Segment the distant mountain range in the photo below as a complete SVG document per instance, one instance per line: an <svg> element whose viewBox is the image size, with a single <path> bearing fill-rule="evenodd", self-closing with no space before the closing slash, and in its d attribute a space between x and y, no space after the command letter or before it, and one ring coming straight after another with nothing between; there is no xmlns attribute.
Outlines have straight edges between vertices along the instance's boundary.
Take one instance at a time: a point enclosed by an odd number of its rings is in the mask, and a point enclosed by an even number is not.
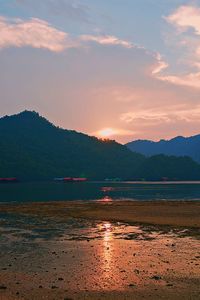
<svg viewBox="0 0 200 300"><path fill-rule="evenodd" d="M178 158L173 156L169 157L164 155L159 155L148 158L143 155L131 151L125 146L110 140L101 140L75 131L65 130L55 126L36 112L25 111L18 114L10 116L6 116L0 119L0 177L16 177L22 180L41 180L52 179L55 177L87 177L88 179L99 180L107 178L116 178L138 180L138 179L155 180L160 180L164 177L173 180L189 180L200 179L200 165L188 157L182 157Z"/></svg>
<svg viewBox="0 0 200 300"><path fill-rule="evenodd" d="M200 163L200 135L194 135L196 136L186 137L179 136L169 140L160 140L159 142L155 142L147 140L137 140L126 144L127 148L134 152L140 153L146 156L150 156L160 154L179 156L188 156L192 158L194 160Z"/></svg>

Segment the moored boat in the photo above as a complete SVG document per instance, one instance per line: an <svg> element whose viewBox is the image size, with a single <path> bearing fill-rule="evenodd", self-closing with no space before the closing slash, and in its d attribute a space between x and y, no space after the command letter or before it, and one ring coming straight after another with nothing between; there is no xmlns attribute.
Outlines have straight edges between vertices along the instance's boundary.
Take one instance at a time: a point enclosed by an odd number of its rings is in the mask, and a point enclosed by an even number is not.
<svg viewBox="0 0 200 300"><path fill-rule="evenodd" d="M87 178L72 178L74 182L83 182L87 181Z"/></svg>
<svg viewBox="0 0 200 300"><path fill-rule="evenodd" d="M80 177L82 178L74 177L64 177L62 178L54 178L55 181L62 182L83 182L87 181L87 178L84 178Z"/></svg>
<svg viewBox="0 0 200 300"><path fill-rule="evenodd" d="M0 178L0 183L14 183L18 182L18 179L14 177L10 177L12 178Z"/></svg>

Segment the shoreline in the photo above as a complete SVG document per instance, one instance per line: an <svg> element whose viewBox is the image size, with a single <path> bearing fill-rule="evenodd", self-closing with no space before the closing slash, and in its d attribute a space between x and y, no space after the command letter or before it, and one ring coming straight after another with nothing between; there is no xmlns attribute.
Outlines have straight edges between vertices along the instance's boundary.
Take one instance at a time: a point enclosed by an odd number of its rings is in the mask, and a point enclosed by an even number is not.
<svg viewBox="0 0 200 300"><path fill-rule="evenodd" d="M120 181L114 180L92 180L87 179L89 180L84 181L84 183L124 183L143 184L166 184L183 184L200 184L200 179L198 180L165 180L167 181L161 180L119 180ZM50 183L63 183L62 181L58 181L50 179L38 180L37 179L31 180L21 180L19 179L16 183L42 183L46 182ZM6 184L7 186L7 183L2 181L1 184ZM66 183L74 183L74 182L63 182ZM12 184L12 182L8 182L8 184ZM81 183L83 183L82 181Z"/></svg>

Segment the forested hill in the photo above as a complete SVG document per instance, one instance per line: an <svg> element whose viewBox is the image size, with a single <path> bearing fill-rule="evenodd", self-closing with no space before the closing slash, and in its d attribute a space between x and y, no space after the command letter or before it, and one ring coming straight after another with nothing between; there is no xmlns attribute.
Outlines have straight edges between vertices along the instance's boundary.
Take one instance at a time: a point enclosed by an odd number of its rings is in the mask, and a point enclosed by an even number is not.
<svg viewBox="0 0 200 300"><path fill-rule="evenodd" d="M61 129L55 126L35 112L25 111L16 115L6 116L0 119L0 177L18 177L24 179L41 179L66 176L85 176L94 179L103 179L107 177L117 177L128 178L134 175L139 165L145 159L142 155L133 153L124 146L113 141L104 141L73 131Z"/></svg>
<svg viewBox="0 0 200 300"><path fill-rule="evenodd" d="M186 137L178 136L170 140L161 140L157 142L146 140L138 140L131 142L127 144L128 149L132 150L132 151L140 153L144 155L149 156L160 154L179 156L183 156L185 155L189 156L194 160L200 163L200 135L194 135L196 136Z"/></svg>
<svg viewBox="0 0 200 300"><path fill-rule="evenodd" d="M126 147L114 141L107 140L105 141L74 131L66 130L56 127L36 112L25 111L16 115L6 116L0 119L0 177L16 177L22 180L40 180L51 179L55 177L66 177L70 176L81 177L87 177L94 180L101 180L107 178L118 178L135 180L143 178L149 180L160 180L164 177L173 180L187 180L200 179L200 165L196 163L191 159L187 157L181 157L179 158L160 155L147 158L143 155L132 152Z"/></svg>

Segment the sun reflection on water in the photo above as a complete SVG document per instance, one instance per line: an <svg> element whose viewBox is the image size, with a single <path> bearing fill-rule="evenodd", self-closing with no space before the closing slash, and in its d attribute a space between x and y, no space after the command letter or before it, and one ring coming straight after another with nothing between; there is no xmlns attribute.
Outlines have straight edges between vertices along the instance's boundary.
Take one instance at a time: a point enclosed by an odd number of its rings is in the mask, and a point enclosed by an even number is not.
<svg viewBox="0 0 200 300"><path fill-rule="evenodd" d="M96 201L98 202L105 203L109 203L110 201L110 204L113 200L111 197L107 196L106 196L103 198Z"/></svg>

